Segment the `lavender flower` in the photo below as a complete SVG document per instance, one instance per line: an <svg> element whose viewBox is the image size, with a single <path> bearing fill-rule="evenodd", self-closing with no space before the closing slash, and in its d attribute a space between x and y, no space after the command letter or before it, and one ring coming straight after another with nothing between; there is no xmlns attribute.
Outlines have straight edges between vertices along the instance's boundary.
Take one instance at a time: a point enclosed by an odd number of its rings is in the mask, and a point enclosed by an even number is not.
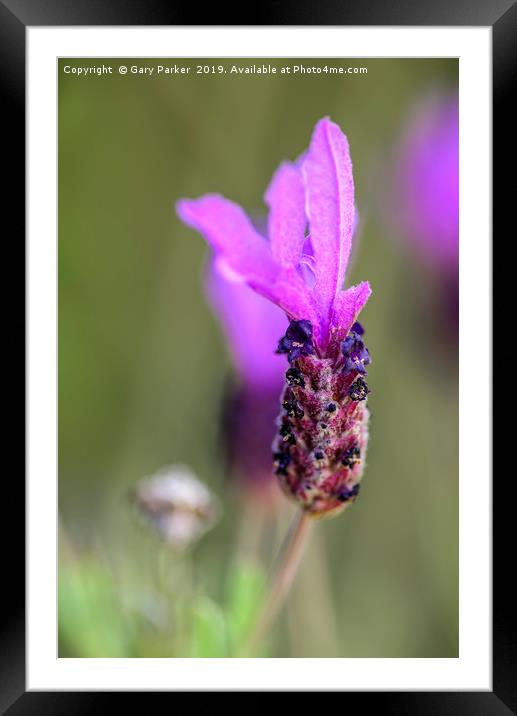
<svg viewBox="0 0 517 716"><path fill-rule="evenodd" d="M241 484L266 506L277 491L271 463L271 445L275 432L275 420L278 414L279 394L284 383L285 368L282 359L274 353L278 337L286 328L286 316L279 308L256 293L234 275L227 275L218 266L216 261L211 261L207 273L206 287L210 302L225 330L238 382L227 395L225 440L231 467L241 479Z"/></svg>
<svg viewBox="0 0 517 716"><path fill-rule="evenodd" d="M215 252L219 266L230 275L235 275L286 313L290 323L276 350L287 355L289 362L274 446L274 463L281 487L312 515L327 515L341 510L355 500L362 474L367 440L368 411L365 403L369 390L364 377L370 360L362 338L363 330L355 320L372 292L367 281L342 291L342 286L351 249L355 210L352 168L347 139L336 124L325 118L317 123L307 153L295 163L285 162L277 170L265 195L269 209L268 240L257 233L249 219L240 207L218 195L207 195L196 200L182 200L176 205L180 219L203 235Z"/></svg>

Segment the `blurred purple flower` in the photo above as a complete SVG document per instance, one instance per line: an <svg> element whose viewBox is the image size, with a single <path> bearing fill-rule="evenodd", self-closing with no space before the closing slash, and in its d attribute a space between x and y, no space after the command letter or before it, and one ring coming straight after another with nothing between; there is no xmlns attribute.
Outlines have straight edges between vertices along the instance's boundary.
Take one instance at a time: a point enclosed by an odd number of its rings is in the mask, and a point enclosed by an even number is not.
<svg viewBox="0 0 517 716"><path fill-rule="evenodd" d="M336 124L325 118L316 124L308 151L296 163L284 162L277 170L265 195L269 211L267 240L257 232L241 208L219 195L206 195L196 200L180 200L176 206L180 219L203 235L215 252L218 270L245 283L284 311L291 322L276 350L287 354L291 365L287 372L274 448L275 467L282 489L310 513L319 515L337 512L355 500L362 474L367 438L368 412L364 402L369 391L363 376L370 359L362 340L363 329L355 320L372 292L366 281L343 291L342 287L351 250L355 216L353 174L347 139Z"/></svg>
<svg viewBox="0 0 517 716"><path fill-rule="evenodd" d="M256 293L233 275L228 276L218 266L217 262L212 260L209 265L206 280L206 288L209 300L226 333L233 364L239 380L226 397L226 430L225 441L231 466L242 479L245 486L261 499L270 498L277 490L271 462L271 446L275 433L275 422L279 409L279 396L284 383L285 367L279 356L275 354L276 342L286 326L286 316L279 308Z"/></svg>
<svg viewBox="0 0 517 716"><path fill-rule="evenodd" d="M284 367L275 352L278 336L286 329L286 316L280 309L250 289L244 282L234 275L226 275L223 268L219 268L217 261L210 261L206 278L206 289L211 305L224 327L228 340L229 347L235 368L242 382L259 390L272 386L276 388L282 384Z"/></svg>
<svg viewBox="0 0 517 716"><path fill-rule="evenodd" d="M417 107L411 118L401 145L395 185L399 194L397 223L402 230L407 241L411 242L428 264L441 270L456 270L458 261L459 164L459 116L457 95L449 96L439 95L428 99Z"/></svg>
<svg viewBox="0 0 517 716"><path fill-rule="evenodd" d="M442 347L448 354L455 355L458 327L458 262L459 240L459 115L457 94L440 93L427 98L418 105L411 115L398 151L398 160L395 164L394 187L391 204L391 220L396 232L418 259L422 275L419 279L424 289L422 296L428 315L432 322L433 344Z"/></svg>

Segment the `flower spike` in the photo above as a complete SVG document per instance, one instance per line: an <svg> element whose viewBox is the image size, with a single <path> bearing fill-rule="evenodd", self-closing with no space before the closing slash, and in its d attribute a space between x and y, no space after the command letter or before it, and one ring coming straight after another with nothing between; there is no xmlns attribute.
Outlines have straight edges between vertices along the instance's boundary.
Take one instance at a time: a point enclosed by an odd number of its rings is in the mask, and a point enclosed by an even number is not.
<svg viewBox="0 0 517 716"><path fill-rule="evenodd" d="M339 127L328 118L323 118L315 126L307 152L296 163L284 162L276 171L264 197L269 210L268 239L261 236L239 206L218 195L207 195L196 200L182 199L177 205L178 214L185 223L200 232L211 246L219 269L250 287L283 310L290 323L275 352L287 355L289 363L273 449L274 466L282 488L311 515L333 514L354 501L358 493L368 436L366 399L369 393L365 378L371 360L363 338L363 329L356 319L372 293L367 281L343 290L356 218L352 166L347 139Z"/></svg>

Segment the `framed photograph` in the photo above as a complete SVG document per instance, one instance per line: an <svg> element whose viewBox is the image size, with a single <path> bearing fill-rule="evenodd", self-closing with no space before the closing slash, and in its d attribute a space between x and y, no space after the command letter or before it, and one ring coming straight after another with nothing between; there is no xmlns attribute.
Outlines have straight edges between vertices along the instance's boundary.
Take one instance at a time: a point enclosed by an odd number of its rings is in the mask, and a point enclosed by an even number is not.
<svg viewBox="0 0 517 716"><path fill-rule="evenodd" d="M12 151L5 206L26 214L27 389L25 555L22 522L6 530L5 591L12 604L4 613L0 673L1 713L89 713L103 704L103 692L347 691L347 698L381 699L388 713L510 713L517 708L506 603L497 586L509 569L492 565L492 554L504 555L509 521L500 520L492 537L491 350L492 135L512 137L507 101L515 68L515 10L511 5L443 8L383 7L301 9L298 17L271 16L268 25L190 25L190 17L159 3L139 7L115 2L100 10L81 4L13 2L0 4L1 48L6 131ZM495 208L512 205L507 185L492 196ZM23 504L23 480L12 478L13 506Z"/></svg>

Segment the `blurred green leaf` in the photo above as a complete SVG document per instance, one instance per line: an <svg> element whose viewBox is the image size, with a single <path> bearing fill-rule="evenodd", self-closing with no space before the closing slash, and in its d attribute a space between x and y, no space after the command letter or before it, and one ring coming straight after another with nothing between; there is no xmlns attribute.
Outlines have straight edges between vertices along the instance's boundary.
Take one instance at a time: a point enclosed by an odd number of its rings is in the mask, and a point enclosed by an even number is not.
<svg viewBox="0 0 517 716"><path fill-rule="evenodd" d="M241 646L248 635L256 619L263 600L265 589L265 576L263 572L258 566L246 565L241 565L232 572L229 583L229 597L226 616L227 617L229 638L233 654Z"/></svg>
<svg viewBox="0 0 517 716"><path fill-rule="evenodd" d="M61 566L59 572L59 626L60 656L95 657L118 657L131 656L128 626L121 611L112 577L102 566L91 558L86 559Z"/></svg>
<svg viewBox="0 0 517 716"><path fill-rule="evenodd" d="M219 606L205 596L201 596L195 602L191 612L191 657L223 657L227 656L227 649L226 626L224 615Z"/></svg>

